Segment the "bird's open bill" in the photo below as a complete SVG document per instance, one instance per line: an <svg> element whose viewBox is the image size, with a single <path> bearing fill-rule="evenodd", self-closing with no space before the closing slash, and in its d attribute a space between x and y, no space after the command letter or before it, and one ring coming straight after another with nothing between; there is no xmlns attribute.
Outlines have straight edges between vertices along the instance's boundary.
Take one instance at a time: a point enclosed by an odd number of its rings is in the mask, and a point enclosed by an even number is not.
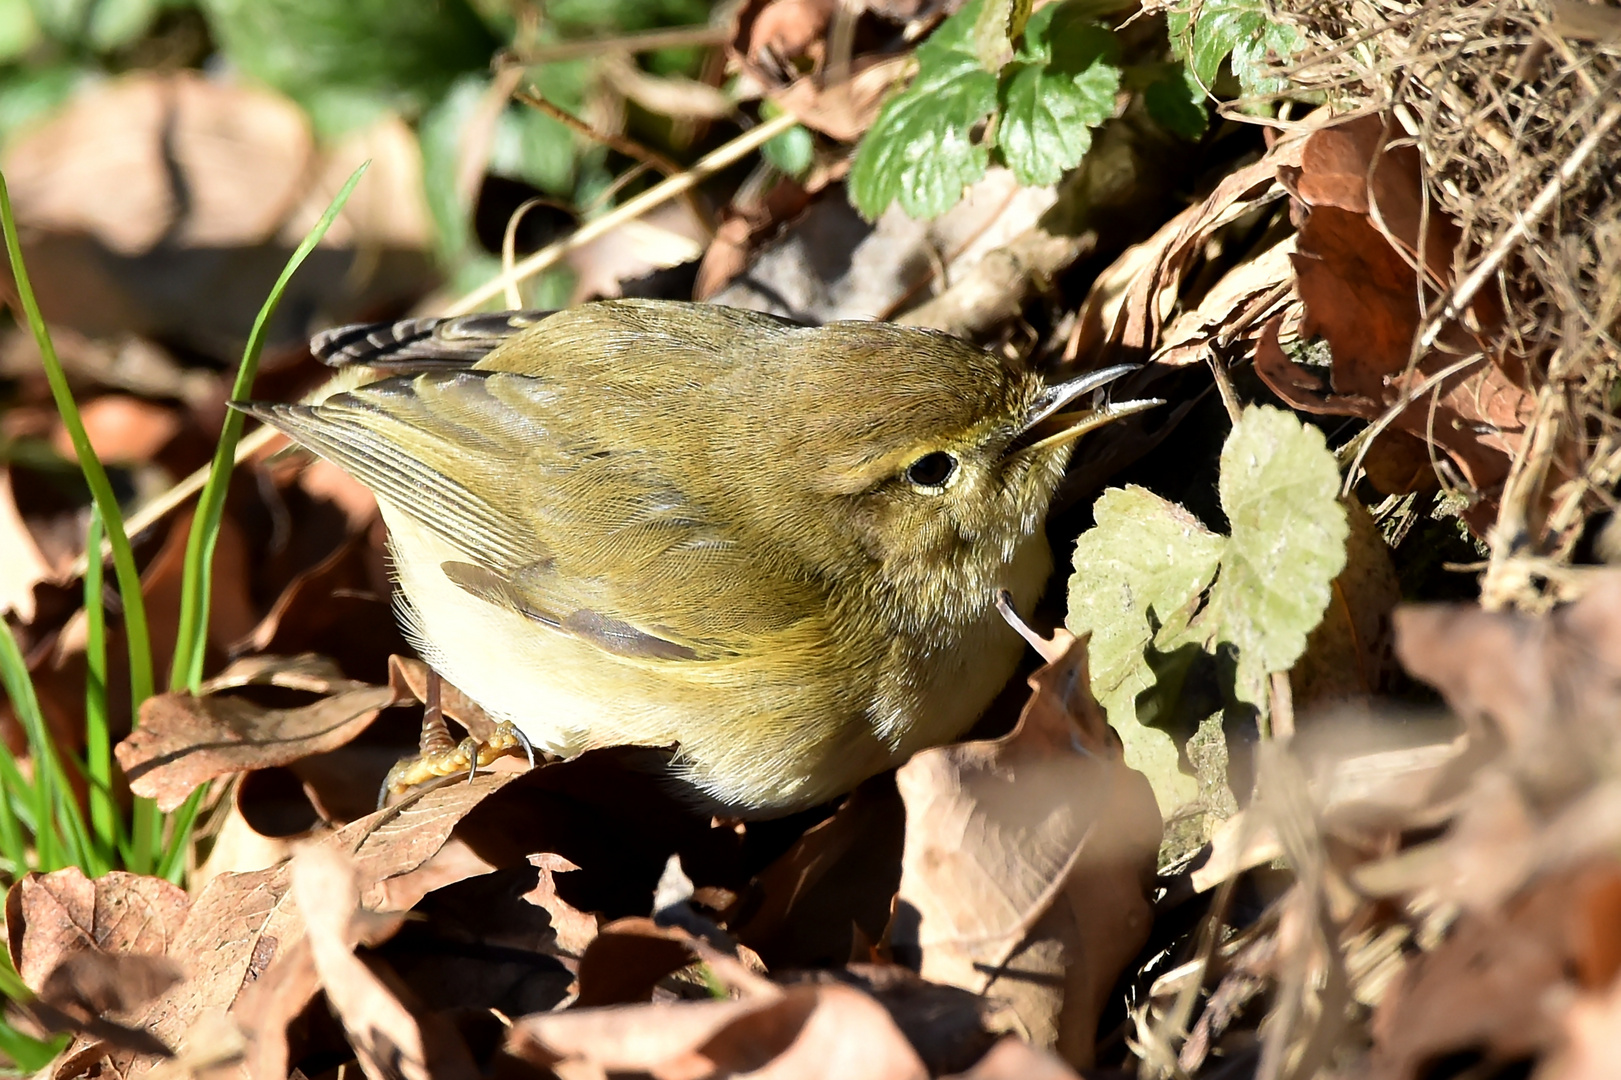
<svg viewBox="0 0 1621 1080"><path fill-rule="evenodd" d="M1089 431L1124 417L1163 404L1163 399L1140 399L1122 402L1110 402L1084 408L1066 408L1084 396L1100 389L1124 375L1139 370L1138 365L1118 365L1084 374L1049 387L1039 398L1026 426L1010 447L1009 455L1042 449L1075 439Z"/></svg>

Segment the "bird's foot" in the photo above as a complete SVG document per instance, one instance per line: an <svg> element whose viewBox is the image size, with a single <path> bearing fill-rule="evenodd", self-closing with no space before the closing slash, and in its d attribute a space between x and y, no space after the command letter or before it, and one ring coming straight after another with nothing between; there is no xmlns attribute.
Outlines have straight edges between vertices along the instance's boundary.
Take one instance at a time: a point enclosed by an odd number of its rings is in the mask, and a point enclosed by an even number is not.
<svg viewBox="0 0 1621 1080"><path fill-rule="evenodd" d="M521 751L532 769L536 762L532 742L509 721L499 721L489 736L482 739L470 736L454 743L440 706L440 678L430 669L418 755L398 761L388 772L379 793L378 808L382 808L390 797L402 795L410 789L434 779L465 773L470 782L478 769L486 767L502 757Z"/></svg>

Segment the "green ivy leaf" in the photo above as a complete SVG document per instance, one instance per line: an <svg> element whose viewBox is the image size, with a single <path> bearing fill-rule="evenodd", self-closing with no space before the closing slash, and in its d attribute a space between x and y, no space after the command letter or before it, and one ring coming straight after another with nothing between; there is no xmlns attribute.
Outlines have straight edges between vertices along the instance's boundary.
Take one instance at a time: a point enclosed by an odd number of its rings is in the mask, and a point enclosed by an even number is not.
<svg viewBox="0 0 1621 1080"><path fill-rule="evenodd" d="M1079 6L1046 7L1029 21L1021 57L1027 61L1014 63L1004 72L1001 95L1002 115L997 131L999 151L1021 185L1038 186L1056 183L1064 171L1077 165L1091 144L1091 130L1112 115L1121 72L1113 62L1115 43L1113 34L1102 26L1081 21Z"/></svg>
<svg viewBox="0 0 1621 1080"><path fill-rule="evenodd" d="M1328 605L1331 584L1346 563L1347 515L1338 500L1339 471L1321 433L1282 409L1251 406L1246 409L1222 449L1219 493L1233 532L1226 538L1207 531L1189 512L1140 488L1107 491L1094 506L1097 525L1077 539L1066 623L1073 633L1091 633L1092 689L1125 744L1127 762L1147 775L1167 817L1192 803L1206 802L1224 777L1182 772L1188 739L1233 704L1264 705L1267 674L1292 668Z"/></svg>
<svg viewBox="0 0 1621 1080"><path fill-rule="evenodd" d="M862 141L851 168L848 189L852 204L867 220L875 220L895 200L914 218L934 217L958 202L965 187L983 177L989 161L989 148L973 139L974 128L990 117L996 108L997 77L984 70L972 48L971 33L980 5L974 2L943 23L917 51L918 74L909 88L889 99Z"/></svg>
<svg viewBox="0 0 1621 1080"><path fill-rule="evenodd" d="M1180 769L1180 750L1168 732L1138 722L1137 696L1154 685L1156 676L1144 654L1151 644L1169 653L1182 638L1201 597L1214 576L1226 541L1208 530L1188 511L1136 486L1106 491L1094 504L1095 527L1078 537L1069 587L1067 627L1076 634L1092 633L1089 651L1093 692L1122 738L1127 764L1147 774L1163 809L1168 812L1196 797L1199 786Z"/></svg>
<svg viewBox="0 0 1621 1080"><path fill-rule="evenodd" d="M1331 583L1345 565L1349 529L1345 511L1338 501L1339 472L1320 429L1303 425L1293 413L1271 407L1248 406L1222 449L1219 491L1232 531L1207 613L1217 637L1238 647L1237 693L1241 699L1260 705L1264 700L1266 673L1289 670L1304 651L1308 634L1320 621L1329 601Z"/></svg>

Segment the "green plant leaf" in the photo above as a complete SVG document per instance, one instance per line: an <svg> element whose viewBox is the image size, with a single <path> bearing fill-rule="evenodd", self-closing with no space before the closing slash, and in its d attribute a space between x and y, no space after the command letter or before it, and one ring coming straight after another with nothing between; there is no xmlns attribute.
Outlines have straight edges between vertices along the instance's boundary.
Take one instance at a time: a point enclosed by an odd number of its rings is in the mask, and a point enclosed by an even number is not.
<svg viewBox="0 0 1621 1080"><path fill-rule="evenodd" d="M1151 117L1170 132L1194 142L1203 137L1209 126L1209 115L1205 106L1206 94L1186 64L1177 66L1175 71L1149 84L1143 91L1144 103Z"/></svg>
<svg viewBox="0 0 1621 1080"><path fill-rule="evenodd" d="M873 221L897 199L908 214L916 218L938 216L957 202L965 188L982 177L989 163L989 147L974 139L974 129L994 113L997 103L997 77L983 69L971 44L971 31L980 6L976 1L949 18L917 50L918 73L909 88L888 100L859 146L849 176L850 201L865 218Z"/></svg>
<svg viewBox="0 0 1621 1080"><path fill-rule="evenodd" d="M1092 689L1124 742L1127 762L1147 775L1167 817L1192 802L1209 803L1222 776L1183 772L1189 740L1231 709L1251 717L1250 706L1264 709L1267 674L1292 668L1328 604L1332 581L1345 565L1346 515L1338 500L1339 471L1321 433L1285 410L1251 406L1246 409L1222 448L1219 493L1233 532L1228 538L1212 533L1184 509L1140 488L1107 491L1094 506L1097 525L1077 539L1066 624L1073 633L1091 633Z"/></svg>
<svg viewBox="0 0 1621 1080"><path fill-rule="evenodd" d="M1214 622L1214 634L1239 648L1238 697L1255 705L1263 704L1267 672L1287 671L1304 651L1308 634L1320 621L1329 601L1331 583L1346 563L1345 545L1349 530L1345 511L1338 501L1339 471L1320 429L1303 425L1293 413L1271 407L1248 406L1222 449L1219 491L1232 531L1206 616Z"/></svg>
<svg viewBox="0 0 1621 1080"><path fill-rule="evenodd" d="M1121 72L1113 62L1116 39L1106 27L1080 21L1080 10L1067 6L1047 7L1030 20L1021 55L1030 59L1010 65L1004 74L1001 91L1002 113L996 135L1000 153L1022 185L1039 186L1056 183L1064 171L1077 165L1091 144L1091 131L1112 115Z"/></svg>
<svg viewBox="0 0 1621 1080"><path fill-rule="evenodd" d="M1186 60L1202 87L1213 86L1224 60L1231 58L1231 67L1245 95L1263 95L1281 92L1288 83L1274 72L1272 59L1287 60L1305 43L1296 27L1278 20L1262 0L1186 0L1167 13L1167 26L1174 55Z"/></svg>
<svg viewBox="0 0 1621 1080"><path fill-rule="evenodd" d="M815 147L814 139L809 130L797 125L767 142L761 149L762 156L781 172L796 179L804 176L814 162Z"/></svg>
<svg viewBox="0 0 1621 1080"><path fill-rule="evenodd" d="M201 5L223 53L240 69L301 101L340 89L376 96L407 112L416 112L441 96L461 73L487 70L491 55L500 44L464 0L283 0L203 0Z"/></svg>
<svg viewBox="0 0 1621 1080"><path fill-rule="evenodd" d="M986 71L996 74L1013 58L1016 45L1020 40L1031 17L1032 0L985 0L973 28L972 39L975 52Z"/></svg>
<svg viewBox="0 0 1621 1080"><path fill-rule="evenodd" d="M1093 691L1122 738L1127 763L1148 776L1163 809L1168 811L1197 797L1197 784L1180 769L1180 750L1168 732L1140 723L1136 701L1157 679L1144 653L1152 643L1167 652L1180 641L1203 593L1215 575L1225 540L1207 530L1191 513L1140 487L1107 490L1093 506L1097 525L1078 538L1069 588L1067 625L1071 632L1092 634L1089 651Z"/></svg>

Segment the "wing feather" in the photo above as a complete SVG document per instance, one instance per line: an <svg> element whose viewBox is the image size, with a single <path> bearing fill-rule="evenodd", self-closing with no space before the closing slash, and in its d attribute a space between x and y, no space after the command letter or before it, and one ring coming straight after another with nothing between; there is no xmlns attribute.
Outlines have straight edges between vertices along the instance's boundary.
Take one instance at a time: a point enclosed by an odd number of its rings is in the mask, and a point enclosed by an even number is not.
<svg viewBox="0 0 1621 1080"><path fill-rule="evenodd" d="M384 379L311 406L254 403L240 407L348 471L398 511L409 515L464 556L462 564L445 563L446 574L466 592L619 655L672 663L734 655L822 609L820 585L790 571L718 506L701 505L686 493L668 461L633 444L625 431L573 413L555 378L475 368Z"/></svg>

